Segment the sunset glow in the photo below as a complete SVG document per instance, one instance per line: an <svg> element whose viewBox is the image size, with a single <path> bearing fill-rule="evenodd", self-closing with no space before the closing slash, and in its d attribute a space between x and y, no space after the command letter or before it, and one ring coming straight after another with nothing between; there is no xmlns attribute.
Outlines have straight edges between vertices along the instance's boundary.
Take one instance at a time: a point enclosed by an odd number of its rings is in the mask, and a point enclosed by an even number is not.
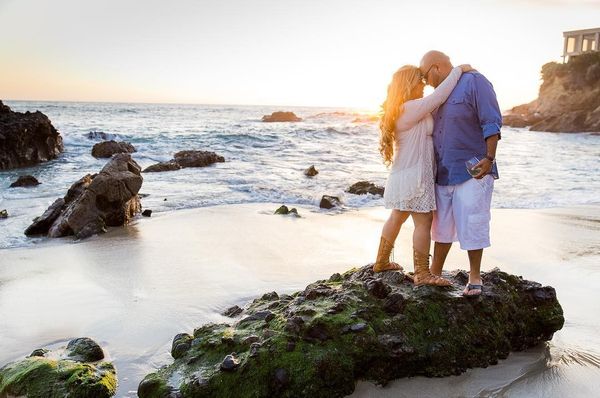
<svg viewBox="0 0 600 398"><path fill-rule="evenodd" d="M600 3L583 1L470 1L417 3L405 1L237 1L222 2L181 0L176 2L107 0L102 2L13 0L0 0L0 55L0 96L5 99L190 103L352 106L375 110L385 95L385 88L393 72L404 63L418 64L421 55L429 49L438 49L448 53L455 64L471 63L494 83L503 109L534 99L538 95L540 67L547 62L561 59L563 31L597 26Z"/></svg>

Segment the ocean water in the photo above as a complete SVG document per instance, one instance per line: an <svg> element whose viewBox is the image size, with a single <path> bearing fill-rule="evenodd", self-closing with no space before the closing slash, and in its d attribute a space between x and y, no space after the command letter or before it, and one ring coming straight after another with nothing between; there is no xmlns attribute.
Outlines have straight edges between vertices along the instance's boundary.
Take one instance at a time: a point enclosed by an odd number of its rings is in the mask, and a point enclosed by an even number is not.
<svg viewBox="0 0 600 398"><path fill-rule="evenodd" d="M322 194L340 196L347 210L384 205L379 196L349 194L344 191L358 180L368 180L383 186L387 175L378 152L378 127L376 122L366 120L367 112L355 109L300 107L51 102L4 101L15 111L39 110L47 115L64 138L65 151L58 159L33 167L0 172L0 209L7 209L10 217L0 221L0 248L26 246L38 242L41 238L26 238L23 230L57 198L64 196L69 186L85 174L98 172L108 160L92 158L90 149L97 141L86 138L89 131L102 131L113 135L114 139L131 142L138 151L132 156L144 168L156 162L169 160L176 151L191 149L215 151L227 161L205 168L190 168L169 172L143 174L144 182L140 192L149 195L142 199L143 206L157 212L235 203L276 203L313 206L316 212ZM600 203L600 136L588 134L555 134L531 132L521 129L503 128L497 155L501 178L496 182L493 208L540 208L595 204ZM292 110L304 120L297 123L262 123L261 116L278 110ZM9 188L10 184L21 174L33 174L42 184L33 188ZM312 164L321 172L316 177L308 178L301 172Z"/></svg>

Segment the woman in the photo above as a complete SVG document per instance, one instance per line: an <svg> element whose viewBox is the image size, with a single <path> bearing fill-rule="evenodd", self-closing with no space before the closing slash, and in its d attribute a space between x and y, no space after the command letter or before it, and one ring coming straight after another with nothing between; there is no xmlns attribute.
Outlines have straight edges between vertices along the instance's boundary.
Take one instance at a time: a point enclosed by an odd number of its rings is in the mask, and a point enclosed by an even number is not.
<svg viewBox="0 0 600 398"><path fill-rule="evenodd" d="M411 216L415 226L413 237L414 285L449 286L451 282L439 276L432 275L429 269L430 233L433 213L435 209L434 178L435 164L432 138L433 124L431 112L444 103L456 85L462 73L473 69L468 65L462 65L454 68L448 76L435 90L430 96L423 97L425 78L416 66L407 65L402 67L395 73L387 91L387 98L382 106L383 114L380 123L380 152L386 166L392 165L387 181L384 194L385 207L393 210L383 228L376 261L372 268L376 272L391 270L403 270L397 263L388 261L401 225Z"/></svg>

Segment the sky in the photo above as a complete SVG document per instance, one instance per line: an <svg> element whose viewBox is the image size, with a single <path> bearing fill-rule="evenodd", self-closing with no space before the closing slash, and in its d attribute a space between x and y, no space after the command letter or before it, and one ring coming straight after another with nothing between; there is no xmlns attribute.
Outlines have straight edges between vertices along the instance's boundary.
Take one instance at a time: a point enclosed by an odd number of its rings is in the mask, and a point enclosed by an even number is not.
<svg viewBox="0 0 600 398"><path fill-rule="evenodd" d="M385 97L387 85L396 69L405 64L418 64L422 55L433 48L447 53L454 64L469 63L493 82L502 110L537 98L541 66L550 61L562 61L563 31L600 27L600 0L480 0L476 1L332 0L106 0L98 1L66 0L0 0L0 100L43 100L174 103L338 106L376 110Z"/></svg>

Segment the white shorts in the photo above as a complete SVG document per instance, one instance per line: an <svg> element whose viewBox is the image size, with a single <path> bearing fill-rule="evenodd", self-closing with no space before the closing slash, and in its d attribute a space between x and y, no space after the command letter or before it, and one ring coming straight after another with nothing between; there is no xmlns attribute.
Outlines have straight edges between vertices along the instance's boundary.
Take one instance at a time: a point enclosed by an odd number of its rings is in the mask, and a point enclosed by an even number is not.
<svg viewBox="0 0 600 398"><path fill-rule="evenodd" d="M462 184L445 186L435 185L435 193L437 210L433 213L432 240L442 243L448 243L459 241L462 250L473 250L482 249L490 246L490 224L491 214L490 210L494 181L492 175L487 175L480 179L471 178Z"/></svg>

